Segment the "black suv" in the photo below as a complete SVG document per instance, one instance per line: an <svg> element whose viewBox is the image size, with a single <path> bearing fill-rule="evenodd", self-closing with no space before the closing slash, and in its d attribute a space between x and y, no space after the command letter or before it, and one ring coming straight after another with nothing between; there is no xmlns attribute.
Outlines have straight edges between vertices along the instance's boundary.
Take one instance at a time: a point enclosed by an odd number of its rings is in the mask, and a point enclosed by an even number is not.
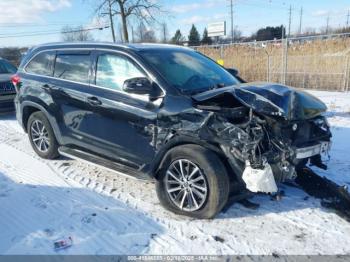
<svg viewBox="0 0 350 262"><path fill-rule="evenodd" d="M15 110L14 109L14 99L16 92L15 87L12 83L11 78L16 72L17 68L8 61L4 59L0 58L0 113L6 112Z"/></svg>
<svg viewBox="0 0 350 262"><path fill-rule="evenodd" d="M295 178L297 169L302 167L309 161L320 167L324 167L320 155L329 149L331 136L328 123L322 114L327 107L316 98L308 94L282 85L262 83L245 83L236 76L237 71L225 69L207 57L188 48L166 45L141 44L137 45L120 45L104 43L59 43L39 46L32 49L23 60L15 78L15 82L18 93L15 101L18 120L26 131L35 152L43 158L52 159L62 155L91 162L112 170L117 170L137 178L155 180L159 199L163 206L174 212L199 218L212 218L225 206L230 195L244 196L250 192L272 193L277 191L276 183Z"/></svg>

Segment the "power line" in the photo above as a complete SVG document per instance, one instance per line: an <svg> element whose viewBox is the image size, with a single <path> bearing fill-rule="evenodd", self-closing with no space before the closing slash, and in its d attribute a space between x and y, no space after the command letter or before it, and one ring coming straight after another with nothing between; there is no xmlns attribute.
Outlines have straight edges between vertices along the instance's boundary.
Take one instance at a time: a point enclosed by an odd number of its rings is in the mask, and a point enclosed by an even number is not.
<svg viewBox="0 0 350 262"><path fill-rule="evenodd" d="M271 2L266 5L266 0L265 2L264 0L265 4L261 5L263 4L252 3L242 2L243 0L240 1L236 3L239 4L251 6L263 8L276 9L282 10L286 10L286 8L283 3L283 5L276 5L271 3Z"/></svg>
<svg viewBox="0 0 350 262"><path fill-rule="evenodd" d="M60 30L52 30L36 31L23 32L19 32L12 34L0 34L0 36L8 35L11 36L19 36L29 34L41 34L57 32L62 32L61 28ZM102 28L110 25L106 24L104 25L99 25L96 29ZM73 29L77 31L82 31L86 30L89 31L89 28L85 29L84 28L80 29ZM72 26L69 27L72 28ZM93 29L95 29L94 27Z"/></svg>
<svg viewBox="0 0 350 262"><path fill-rule="evenodd" d="M346 27L349 27L349 23L350 13L350 9L349 9L347 14L347 18Z"/></svg>
<svg viewBox="0 0 350 262"><path fill-rule="evenodd" d="M98 27L90 28L75 30L66 31L64 32L56 30L56 31L37 32L32 32L25 34L20 34L4 35L0 35L0 38L12 38L16 37L16 38L20 37L37 36L48 35L52 35L60 33L65 34L70 33L83 32L97 30L101 30L111 27L108 25L106 26L102 26Z"/></svg>
<svg viewBox="0 0 350 262"><path fill-rule="evenodd" d="M8 34L9 33L4 33L0 34L0 36L8 35L13 36L19 36L29 34L42 34L56 32L60 32L63 30L61 29L55 29L57 30L50 29L52 30L45 30L35 31L19 32ZM101 28L109 25L107 24L103 25L99 25L98 27L95 28ZM73 29L76 30L82 31L84 30L83 26L82 29ZM74 27L70 25L69 27L71 28L75 28ZM80 27L79 25L78 27ZM88 27L87 29L89 29ZM64 30L64 27L63 29Z"/></svg>
<svg viewBox="0 0 350 262"><path fill-rule="evenodd" d="M60 22L44 23L1 23L0 21L0 27L5 28L9 28L14 27L18 28L25 27L44 27L59 26L68 25L66 24L73 25L77 25L86 24L86 21L78 21L74 20L76 21L64 21Z"/></svg>

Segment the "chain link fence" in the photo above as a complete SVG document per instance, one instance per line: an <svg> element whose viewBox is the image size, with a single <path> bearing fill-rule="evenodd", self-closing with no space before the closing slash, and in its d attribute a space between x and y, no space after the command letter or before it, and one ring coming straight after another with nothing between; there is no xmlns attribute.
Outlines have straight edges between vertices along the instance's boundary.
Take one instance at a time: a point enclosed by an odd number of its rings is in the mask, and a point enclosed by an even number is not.
<svg viewBox="0 0 350 262"><path fill-rule="evenodd" d="M311 89L339 91L349 91L350 85L350 34L339 34L335 35L324 35L308 37L301 37L270 41L227 44L223 45L199 46L193 48L215 60L223 59L225 67L232 67L238 69L242 78L248 81L258 81L277 82L296 87Z"/></svg>

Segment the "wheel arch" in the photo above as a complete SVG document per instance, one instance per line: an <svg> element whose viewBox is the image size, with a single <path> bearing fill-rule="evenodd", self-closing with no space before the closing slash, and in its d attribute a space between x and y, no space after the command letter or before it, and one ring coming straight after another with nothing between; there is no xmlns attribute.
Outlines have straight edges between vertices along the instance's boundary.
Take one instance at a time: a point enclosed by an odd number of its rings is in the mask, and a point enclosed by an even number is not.
<svg viewBox="0 0 350 262"><path fill-rule="evenodd" d="M61 144L61 135L59 130L58 125L55 120L43 106L34 102L28 101L26 101L22 103L22 115L21 119L23 127L25 132L28 132L27 127L28 121L31 115L34 113L39 111L43 113L48 120L52 128L56 138L59 143Z"/></svg>
<svg viewBox="0 0 350 262"><path fill-rule="evenodd" d="M191 137L177 136L170 140L158 153L153 165L152 173L155 179L158 180L160 173L164 168L164 163L165 163L170 151L175 148L185 145L193 145L200 146L211 151L216 154L224 165L226 170L229 175L230 180L238 181L237 175L232 168L227 158L222 150L219 146L212 144L202 140Z"/></svg>

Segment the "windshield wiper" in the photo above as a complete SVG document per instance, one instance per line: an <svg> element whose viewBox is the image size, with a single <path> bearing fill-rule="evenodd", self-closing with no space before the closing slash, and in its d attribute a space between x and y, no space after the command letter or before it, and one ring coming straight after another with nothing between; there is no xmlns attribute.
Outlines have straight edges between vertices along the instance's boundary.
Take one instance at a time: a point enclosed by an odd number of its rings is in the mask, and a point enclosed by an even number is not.
<svg viewBox="0 0 350 262"><path fill-rule="evenodd" d="M210 88L199 88L197 89L181 89L182 93L187 94L191 94L191 95L203 92L210 90Z"/></svg>
<svg viewBox="0 0 350 262"><path fill-rule="evenodd" d="M226 86L225 83L218 83L214 85L213 84L212 88L209 89L215 89L222 88Z"/></svg>
<svg viewBox="0 0 350 262"><path fill-rule="evenodd" d="M181 89L182 93L186 94L190 94L192 95L207 91L216 89L225 87L226 85L223 83L219 83L217 84L216 84L212 86L203 88L191 89Z"/></svg>

